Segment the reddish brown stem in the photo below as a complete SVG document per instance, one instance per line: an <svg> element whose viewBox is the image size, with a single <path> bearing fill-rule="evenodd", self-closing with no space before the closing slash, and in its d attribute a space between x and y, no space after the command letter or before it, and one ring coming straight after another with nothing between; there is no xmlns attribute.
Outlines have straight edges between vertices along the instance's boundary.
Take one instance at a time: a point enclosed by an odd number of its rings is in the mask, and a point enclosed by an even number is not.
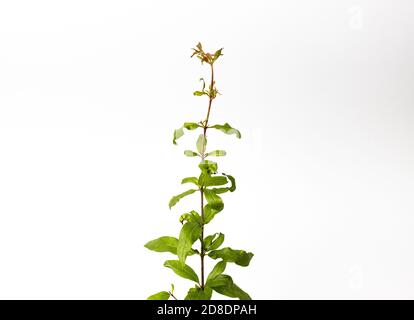
<svg viewBox="0 0 414 320"><path fill-rule="evenodd" d="M204 241L204 192L203 188L200 189L201 199L201 223L202 223L200 240L201 242L201 248L200 252L201 262L201 287L204 291L205 284L204 259L205 254ZM207 135L208 124L212 103L214 96L212 92L214 88L214 71L212 63L211 66L211 79L209 99L207 115L203 126L203 137L205 142ZM205 159L205 148L206 144L204 142L201 156L201 160L204 161Z"/></svg>

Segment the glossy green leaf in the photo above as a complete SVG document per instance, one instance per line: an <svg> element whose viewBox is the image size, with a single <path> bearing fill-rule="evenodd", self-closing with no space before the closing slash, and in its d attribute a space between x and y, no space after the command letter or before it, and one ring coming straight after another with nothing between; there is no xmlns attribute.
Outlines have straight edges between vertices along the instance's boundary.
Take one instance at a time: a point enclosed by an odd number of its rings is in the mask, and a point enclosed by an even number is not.
<svg viewBox="0 0 414 320"><path fill-rule="evenodd" d="M230 191L230 192L234 192L236 189L236 183L234 177L230 175L227 175L223 173L224 176L228 178L228 179L231 183L232 184L228 187L218 188L211 188L211 192L212 191L216 194L221 194Z"/></svg>
<svg viewBox="0 0 414 320"><path fill-rule="evenodd" d="M231 184L230 188L229 186L229 191L232 192L234 192L236 189L236 184L235 180L233 176L222 173L230 180Z"/></svg>
<svg viewBox="0 0 414 320"><path fill-rule="evenodd" d="M230 134L235 134L237 138L241 138L241 134L237 129L233 128L227 123L223 124L225 125L214 125L210 127L221 131L227 134L232 135Z"/></svg>
<svg viewBox="0 0 414 320"><path fill-rule="evenodd" d="M219 186L227 184L228 181L226 177L224 176L212 176L208 174L206 174L204 178L203 176L203 186L209 187L210 186Z"/></svg>
<svg viewBox="0 0 414 320"><path fill-rule="evenodd" d="M189 266L185 264L184 264L177 260L169 260L165 261L164 266L171 269L178 275L184 278L194 281L198 283L199 281L198 277L194 270Z"/></svg>
<svg viewBox="0 0 414 320"><path fill-rule="evenodd" d="M196 185L196 186L200 186L198 184L198 178L194 177L187 177L183 179L182 178L181 184L190 183L192 183Z"/></svg>
<svg viewBox="0 0 414 320"><path fill-rule="evenodd" d="M224 204L220 196L219 196L211 190L209 189L204 189L204 195L208 203L213 209L221 211L224 207Z"/></svg>
<svg viewBox="0 0 414 320"><path fill-rule="evenodd" d="M223 243L225 238L224 234L220 233L219 233L217 238L212 241L211 245L210 245L208 250L215 250L219 248Z"/></svg>
<svg viewBox="0 0 414 320"><path fill-rule="evenodd" d="M212 174L216 173L218 168L217 163L212 161L207 160L203 160L205 161L200 162L199 167L202 171L209 173L207 174Z"/></svg>
<svg viewBox="0 0 414 320"><path fill-rule="evenodd" d="M166 291L161 291L161 292L154 294L147 298L147 300L169 300L171 294Z"/></svg>
<svg viewBox="0 0 414 320"><path fill-rule="evenodd" d="M221 211L223 210L221 208L220 210L212 208L210 204L208 204L204 206L204 220L205 224L208 224L215 216L217 214Z"/></svg>
<svg viewBox="0 0 414 320"><path fill-rule="evenodd" d="M214 279L220 275L225 271L227 263L224 261L219 261L214 267L210 273L207 278L206 285L209 285L209 282L211 281L215 282L212 280Z"/></svg>
<svg viewBox="0 0 414 320"><path fill-rule="evenodd" d="M206 137L202 134L200 134L197 140L196 145L197 149L200 154L203 154L205 151L206 146L207 142L207 141Z"/></svg>
<svg viewBox="0 0 414 320"><path fill-rule="evenodd" d="M158 238L148 242L145 245L146 248L157 252L169 252L175 254L177 254L178 239L174 237L167 236L163 236L163 237Z"/></svg>
<svg viewBox="0 0 414 320"><path fill-rule="evenodd" d="M215 150L210 152L209 152L205 155L208 156L214 156L218 157L220 156L224 156L226 155L226 151L224 150Z"/></svg>
<svg viewBox="0 0 414 320"><path fill-rule="evenodd" d="M229 191L229 188L228 187L224 187L222 188L211 188L212 191L216 194L221 194L225 193Z"/></svg>
<svg viewBox="0 0 414 320"><path fill-rule="evenodd" d="M196 123L192 122L185 122L182 127L178 128L179 129L174 130L173 140L173 144L177 145L176 141L184 135L184 128L188 130L194 130L201 126L200 125Z"/></svg>
<svg viewBox="0 0 414 320"><path fill-rule="evenodd" d="M223 274L221 274L212 279L209 282L209 287L210 287L215 291L226 296L234 298L237 298L241 300L251 300L251 298L248 294L235 284L230 276Z"/></svg>
<svg viewBox="0 0 414 320"><path fill-rule="evenodd" d="M199 154L193 151L189 150L185 150L184 152L184 156L185 155L189 157L194 157L199 156Z"/></svg>
<svg viewBox="0 0 414 320"><path fill-rule="evenodd" d="M235 250L228 247L218 250L211 251L208 255L213 259L214 259L220 258L227 262L231 262L241 266L248 266L251 260L254 255L253 253L244 251L245 250Z"/></svg>
<svg viewBox="0 0 414 320"><path fill-rule="evenodd" d="M186 222L183 226L180 232L177 249L177 254L179 261L184 264L189 251L191 250L193 244L200 236L201 232L201 228L199 223L193 222Z"/></svg>
<svg viewBox="0 0 414 320"><path fill-rule="evenodd" d="M225 236L221 233L215 233L215 234L208 236L204 239L204 245L205 251L215 250L219 248L224 241Z"/></svg>
<svg viewBox="0 0 414 320"><path fill-rule="evenodd" d="M187 196L197 191L197 189L190 189L178 195L172 197L169 203L169 207L170 209L180 201L178 200L180 200L186 196Z"/></svg>
<svg viewBox="0 0 414 320"><path fill-rule="evenodd" d="M208 287L204 287L204 290L197 286L193 288L190 288L185 299L186 300L211 300L212 293L212 289Z"/></svg>
<svg viewBox="0 0 414 320"><path fill-rule="evenodd" d="M201 218L199 214L195 211L194 210L189 213L185 213L181 215L179 219L180 223L182 223L186 221L189 222L193 222L198 224L201 225Z"/></svg>

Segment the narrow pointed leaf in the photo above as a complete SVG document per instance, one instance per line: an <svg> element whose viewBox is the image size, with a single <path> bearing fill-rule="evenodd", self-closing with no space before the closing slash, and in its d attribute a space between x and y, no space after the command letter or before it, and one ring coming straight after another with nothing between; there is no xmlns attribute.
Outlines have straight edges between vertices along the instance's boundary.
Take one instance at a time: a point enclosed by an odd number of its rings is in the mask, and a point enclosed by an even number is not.
<svg viewBox="0 0 414 320"><path fill-rule="evenodd" d="M221 274L210 280L208 285L215 291L223 295L234 298L237 298L241 300L251 300L251 298L248 294L235 284L230 276L223 274Z"/></svg>
<svg viewBox="0 0 414 320"><path fill-rule="evenodd" d="M205 148L206 148L207 141L206 137L202 134L200 134L196 143L196 146L199 153L202 154L205 152Z"/></svg>
<svg viewBox="0 0 414 320"><path fill-rule="evenodd" d="M215 250L219 248L224 241L225 235L221 233L219 233L218 237L212 241L211 245L210 245L208 250Z"/></svg>
<svg viewBox="0 0 414 320"><path fill-rule="evenodd" d="M221 208L220 210L212 208L213 207L209 204L208 204L204 206L204 220L205 224L208 224L215 216L215 215L221 211L223 210Z"/></svg>
<svg viewBox="0 0 414 320"><path fill-rule="evenodd" d="M224 150L215 150L210 152L209 152L205 155L208 156L214 156L218 157L220 156L224 156L226 155L226 151Z"/></svg>
<svg viewBox="0 0 414 320"><path fill-rule="evenodd" d="M241 134L237 129L233 128L227 123L223 124L225 125L214 125L209 128L214 128L223 132L230 135L233 134L235 134L237 138L241 138Z"/></svg>
<svg viewBox="0 0 414 320"><path fill-rule="evenodd" d="M185 150L184 152L184 156L185 155L189 157L194 157L199 156L199 154L193 151L189 150Z"/></svg>
<svg viewBox="0 0 414 320"><path fill-rule="evenodd" d="M224 176L213 176L206 174L206 175L203 180L203 185L207 187L212 186L219 186L227 184L228 181L226 177Z"/></svg>
<svg viewBox="0 0 414 320"><path fill-rule="evenodd" d="M251 260L254 255L253 253L244 251L245 250L235 250L228 247L221 249L212 251L208 254L212 259L216 259L220 258L227 262L231 262L241 266L248 266Z"/></svg>
<svg viewBox="0 0 414 320"><path fill-rule="evenodd" d="M184 135L184 131L182 126L181 128L174 130L173 140L173 144L177 145L176 140L177 140L183 136Z"/></svg>
<svg viewBox="0 0 414 320"><path fill-rule="evenodd" d="M221 194L225 193L229 191L229 188L228 187L224 187L222 188L211 188L212 191L216 194Z"/></svg>
<svg viewBox="0 0 414 320"><path fill-rule="evenodd" d="M197 286L194 288L190 288L186 297L185 296L185 300L211 300L212 293L212 289L208 287L204 287L204 290Z"/></svg>
<svg viewBox="0 0 414 320"><path fill-rule="evenodd" d="M213 281L211 280L214 279L225 271L227 263L224 261L219 261L214 267L208 276L206 283L206 285L209 285L209 281Z"/></svg>
<svg viewBox="0 0 414 320"><path fill-rule="evenodd" d="M221 194L230 191L230 192L234 192L236 189L236 183L234 177L230 175L222 174L229 180L231 184L229 187L215 188L211 188L210 190L214 192L216 194ZM200 179L199 180L200 182Z"/></svg>
<svg viewBox="0 0 414 320"><path fill-rule="evenodd" d="M195 211L194 210L189 213L185 213L180 216L179 221L181 223L185 222L184 221L197 223L197 224L201 225L201 218L199 214Z"/></svg>
<svg viewBox="0 0 414 320"><path fill-rule="evenodd" d="M215 250L219 248L220 246L224 241L224 234L220 233L215 233L215 234L208 236L204 239L204 247L206 251Z"/></svg>
<svg viewBox="0 0 414 320"><path fill-rule="evenodd" d="M201 126L200 125L196 123L191 122L187 122L183 124L183 126L175 130L174 131L173 140L173 144L177 145L176 141L184 135L184 128L188 130L194 130Z"/></svg>
<svg viewBox="0 0 414 320"><path fill-rule="evenodd" d="M207 94L205 92L201 91L197 91L193 92L193 95L196 96L201 96Z"/></svg>
<svg viewBox="0 0 414 320"><path fill-rule="evenodd" d="M177 254L178 239L174 237L167 236L163 236L163 237L158 238L148 242L145 245L146 248L157 252L169 252L175 254Z"/></svg>
<svg viewBox="0 0 414 320"><path fill-rule="evenodd" d="M198 178L194 177L187 177L182 179L181 184L190 183L192 183L196 185L196 186L200 186L198 184Z"/></svg>
<svg viewBox="0 0 414 320"><path fill-rule="evenodd" d="M199 223L193 222L186 222L183 226L180 232L177 249L177 255L180 262L184 264L189 251L191 250L193 244L200 236L201 232L201 228Z"/></svg>
<svg viewBox="0 0 414 320"><path fill-rule="evenodd" d="M178 275L186 279L188 279L194 281L198 283L199 281L198 277L194 270L189 266L185 264L183 264L179 261L177 260L169 260L165 261L164 266L171 269Z"/></svg>
<svg viewBox="0 0 414 320"><path fill-rule="evenodd" d="M235 178L233 176L222 173L230 180L231 184L230 188L229 186L229 191L232 192L234 192L236 189L236 185Z"/></svg>
<svg viewBox="0 0 414 320"><path fill-rule="evenodd" d="M213 209L221 211L224 207L224 204L221 198L221 197L216 194L211 190L207 189L205 189L204 192L205 197L208 203Z"/></svg>
<svg viewBox="0 0 414 320"><path fill-rule="evenodd" d="M168 300L170 297L170 293L169 293L166 291L162 291L160 292L155 294L150 296L150 297L147 298L147 300Z"/></svg>
<svg viewBox="0 0 414 320"><path fill-rule="evenodd" d="M170 209L179 202L179 200L197 191L196 189L190 189L178 195L172 197L169 203L169 207Z"/></svg>

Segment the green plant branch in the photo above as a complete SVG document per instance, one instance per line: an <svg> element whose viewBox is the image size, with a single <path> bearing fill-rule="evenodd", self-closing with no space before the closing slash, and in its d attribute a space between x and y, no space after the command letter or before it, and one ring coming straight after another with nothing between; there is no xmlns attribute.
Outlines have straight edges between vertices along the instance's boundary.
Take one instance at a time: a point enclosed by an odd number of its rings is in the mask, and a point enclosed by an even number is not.
<svg viewBox="0 0 414 320"><path fill-rule="evenodd" d="M205 254L204 241L204 228L205 224L204 209L204 191L203 187L200 188L201 200L201 234L200 238L201 246L200 252L201 264L201 282L200 287L204 290L205 285L204 258ZM209 96L208 108L206 118L203 122L203 138L206 142L207 135L208 123L210 115L212 103L214 97L211 93ZM210 63L211 71L210 94L213 89L214 83L214 69L213 64ZM204 143L201 155L201 160L204 161L206 154L205 150L206 146L206 143Z"/></svg>
<svg viewBox="0 0 414 320"><path fill-rule="evenodd" d="M202 132L198 137L196 144L197 152L190 150L184 150L184 155L190 157L200 157L201 161L198 166L201 171L199 177L191 176L182 179L181 184L192 184L196 186L172 197L169 203L170 209L178 203L181 199L199 191L201 208L200 214L194 210L181 214L179 221L182 225L178 238L170 236L163 236L148 242L144 247L157 252L168 252L176 256L176 260L168 260L164 262L164 266L170 269L180 277L192 281L194 286L188 290L185 300L211 300L213 291L226 296L243 300L251 299L249 295L233 282L233 278L224 273L227 263L233 263L243 267L248 266L253 256L252 253L227 247L219 249L224 241L224 234L220 233L205 236L205 226L220 212L224 209L224 203L221 197L223 193L236 191L236 183L233 176L217 172L218 167L217 162L205 159L209 157L221 157L226 155L226 150L206 150L207 140L207 130L211 128L241 139L241 133L227 123L222 124L208 125L213 101L219 93L215 86L214 71L213 63L222 55L222 48L212 53L205 52L200 42L191 54L209 65L211 74L210 84L207 89L203 77L201 90L193 92L194 96L208 96L208 102L207 113L205 119L197 123L193 122L186 122L179 128L174 130L173 143L177 144L177 140L184 135L185 130L192 131L201 128ZM171 291L162 291L148 297L149 300L160 300L177 299L174 293L174 284ZM194 271L186 262L187 257L193 255L200 255L200 274ZM205 269L205 262L206 256L214 260L219 260L207 276ZM192 247L200 240L200 251Z"/></svg>

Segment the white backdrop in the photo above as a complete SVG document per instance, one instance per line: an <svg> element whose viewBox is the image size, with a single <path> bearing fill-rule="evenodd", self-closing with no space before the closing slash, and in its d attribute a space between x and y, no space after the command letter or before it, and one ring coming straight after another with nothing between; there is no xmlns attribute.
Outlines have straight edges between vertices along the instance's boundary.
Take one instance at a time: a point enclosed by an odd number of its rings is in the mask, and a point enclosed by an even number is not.
<svg viewBox="0 0 414 320"><path fill-rule="evenodd" d="M414 172L414 68L413 59L414 5L411 0L299 1L73 1L0 1L0 298L83 298L142 299L175 283L181 298L191 284L161 266L169 254L157 254L143 248L144 242L165 234L179 234L178 215L196 204L195 198L183 201L170 212L167 205L170 197L183 189L179 179L197 173L197 162L181 153L194 145L196 134L187 134L176 147L171 144L172 132L185 121L199 121L206 113L206 99L191 96L200 87L199 76L208 76L208 68L189 58L192 48L199 40L210 50L224 46L224 55L216 66L217 86L223 94L215 101L210 122L231 124L242 131L242 140L212 132L209 145L228 150L228 156L218 162L222 171L235 175L239 190L224 197L226 209L208 227L208 233L224 231L227 245L256 253L249 268L228 267L236 282L256 299L315 298L414 298L413 218Z"/></svg>

